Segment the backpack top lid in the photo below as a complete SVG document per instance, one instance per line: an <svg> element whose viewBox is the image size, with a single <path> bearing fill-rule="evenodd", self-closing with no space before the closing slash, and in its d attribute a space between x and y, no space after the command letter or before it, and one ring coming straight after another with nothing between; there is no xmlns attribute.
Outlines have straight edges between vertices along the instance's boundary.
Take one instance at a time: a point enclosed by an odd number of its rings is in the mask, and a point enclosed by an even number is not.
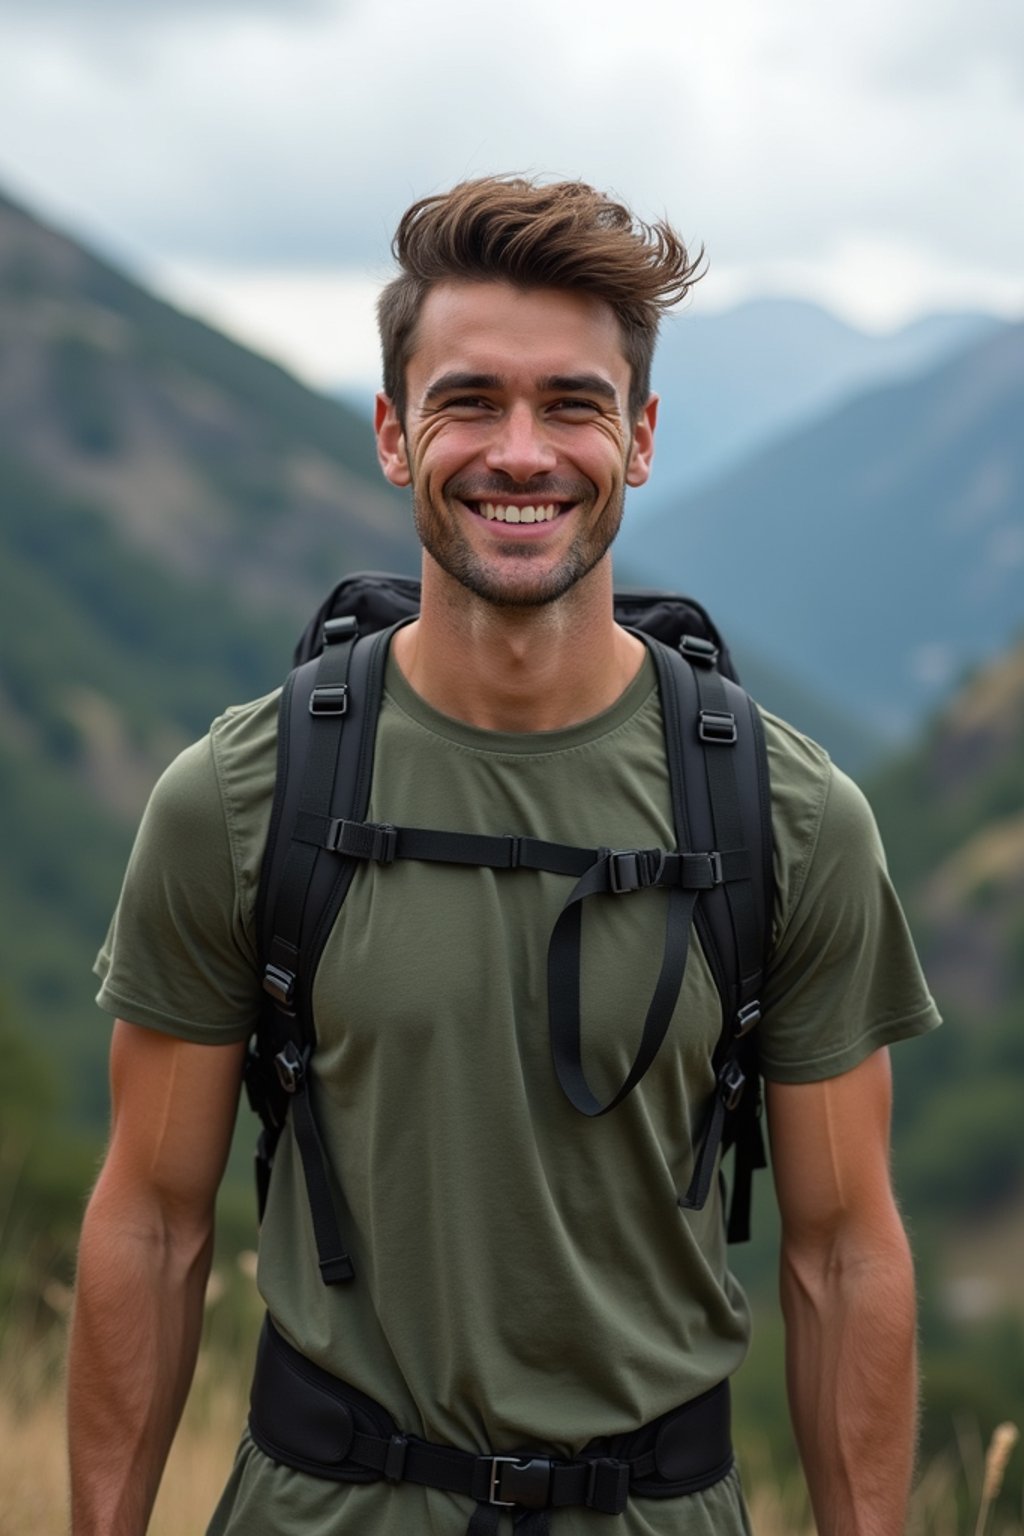
<svg viewBox="0 0 1024 1536"><path fill-rule="evenodd" d="M362 572L345 577L337 583L308 622L293 651L293 666L299 666L320 654L323 648L323 627L330 618L344 616L354 618L361 635L377 632L400 620L416 617L420 608L421 588L420 579L379 572ZM675 648L682 633L710 642L717 652L716 667L721 674L738 683L739 679L727 645L706 610L696 600L664 591L626 588L614 593L614 612L617 623L641 630Z"/></svg>

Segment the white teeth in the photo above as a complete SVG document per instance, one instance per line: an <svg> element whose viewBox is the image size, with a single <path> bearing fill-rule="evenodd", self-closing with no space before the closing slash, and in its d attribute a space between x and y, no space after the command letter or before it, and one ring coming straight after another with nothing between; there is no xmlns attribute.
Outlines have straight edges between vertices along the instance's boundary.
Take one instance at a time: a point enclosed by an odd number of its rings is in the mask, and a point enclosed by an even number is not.
<svg viewBox="0 0 1024 1536"><path fill-rule="evenodd" d="M554 520L559 510L554 504L522 507L480 502L479 511L488 520L497 520L501 522L519 524L529 524Z"/></svg>

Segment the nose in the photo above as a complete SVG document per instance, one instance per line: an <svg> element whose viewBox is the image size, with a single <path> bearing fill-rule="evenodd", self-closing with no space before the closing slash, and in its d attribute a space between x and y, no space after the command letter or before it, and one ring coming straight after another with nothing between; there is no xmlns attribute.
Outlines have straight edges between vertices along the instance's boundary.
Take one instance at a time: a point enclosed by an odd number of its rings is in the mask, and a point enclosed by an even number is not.
<svg viewBox="0 0 1024 1536"><path fill-rule="evenodd" d="M497 424L486 454L486 462L490 469L502 472L519 483L524 483L536 475L553 472L557 463L557 456L543 425L525 402L519 402L504 413Z"/></svg>

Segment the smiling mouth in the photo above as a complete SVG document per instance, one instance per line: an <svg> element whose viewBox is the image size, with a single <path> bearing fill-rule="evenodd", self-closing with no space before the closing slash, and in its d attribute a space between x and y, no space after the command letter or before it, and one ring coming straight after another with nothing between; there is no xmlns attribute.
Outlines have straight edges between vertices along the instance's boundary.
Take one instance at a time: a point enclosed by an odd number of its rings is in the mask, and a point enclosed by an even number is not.
<svg viewBox="0 0 1024 1536"><path fill-rule="evenodd" d="M465 503L471 511L487 520L508 524L530 524L552 522L559 516L570 509L571 504L547 503L543 504L515 505L486 501L470 501Z"/></svg>

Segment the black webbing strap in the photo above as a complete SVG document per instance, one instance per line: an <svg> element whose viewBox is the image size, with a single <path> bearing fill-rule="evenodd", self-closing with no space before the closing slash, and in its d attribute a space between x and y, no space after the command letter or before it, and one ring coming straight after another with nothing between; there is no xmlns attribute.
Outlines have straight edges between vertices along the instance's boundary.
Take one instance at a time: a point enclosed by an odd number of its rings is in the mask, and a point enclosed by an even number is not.
<svg viewBox="0 0 1024 1536"><path fill-rule="evenodd" d="M316 672L307 707L314 720L307 737L300 814L316 815L330 812L346 709L317 712L312 705L319 695L347 703L347 682L355 636L325 648L318 659L305 665ZM298 958L308 898L318 851L307 843L292 841L284 865L273 918L273 933L268 952L269 967L273 967L281 994L274 999L287 1011L293 1008L297 978L295 967ZM291 691L300 704L307 692L296 682Z"/></svg>
<svg viewBox="0 0 1024 1536"><path fill-rule="evenodd" d="M289 1044L277 1059L278 1067L290 1075L294 1085L290 1090L292 1123L303 1166L321 1276L325 1284L337 1284L351 1279L354 1273L351 1259L345 1250L336 1215L329 1179L327 1158L314 1113L308 1078L308 1068L311 1050L308 1045L300 1056L293 1044Z"/></svg>
<svg viewBox="0 0 1024 1536"><path fill-rule="evenodd" d="M313 1046L309 1009L300 1005L297 989L307 977L298 974L306 912L318 859L318 849L292 838L283 864L264 979L264 988L274 1003L273 1045L267 1042L281 1086L287 1096L297 1146L302 1161L320 1272L325 1283L333 1284L352 1279L353 1266L342 1239L332 1193L327 1159L314 1112L309 1062ZM304 743L301 814L324 814L331 807L348 698L348 678L355 638L354 632L337 643L327 645L317 661L307 664L314 674L312 688L293 681L288 698L289 709L282 713L283 750L288 752L293 724ZM305 699L309 720L293 721L290 707L294 698L300 710Z"/></svg>
<svg viewBox="0 0 1024 1536"><path fill-rule="evenodd" d="M585 876L565 903L552 932L548 953L548 990L551 1045L556 1073L561 1087L576 1109L591 1118L605 1114L619 1105L646 1074L664 1040L683 979L688 952L691 920L699 891L675 887L669 894L662 965L646 1014L642 1034L632 1066L617 1092L603 1106L589 1087L582 1064L580 1004L581 936L581 908L579 904L591 891L582 888Z"/></svg>
<svg viewBox="0 0 1024 1536"><path fill-rule="evenodd" d="M758 863L763 837L752 843L751 821L744 822L737 765L741 752L745 764L756 764L761 747L754 707L741 691L727 684L715 669L713 651L705 655L688 647L684 654L652 647L661 682L677 834L691 845L708 842L713 846L748 847L751 855L744 875L724 886L698 908L694 918L722 1001L723 1026L712 1057L715 1085L698 1142L689 1186L679 1202L684 1209L701 1209L708 1197L729 1112L737 1110L747 1079L736 1053L740 1041L761 1017L758 999L764 961L766 912L759 910L758 892L769 883ZM731 1241L749 1235L750 1172L765 1161L756 1114L744 1114L741 1125L728 1235ZM771 813L757 775L748 772L745 788L759 824Z"/></svg>
<svg viewBox="0 0 1024 1536"><path fill-rule="evenodd" d="M750 876L750 858L745 848L707 853L671 853L658 849L617 850L579 847L525 836L493 836L333 818L302 812L296 820L295 837L314 846L357 859L389 864L397 859L458 864L502 870L524 869L578 877L581 885L568 900L605 892L620 893L646 888L705 890Z"/></svg>
<svg viewBox="0 0 1024 1536"><path fill-rule="evenodd" d="M498 837L354 821L301 813L297 821L295 837L346 856L389 864L399 858L509 870L532 869L579 876L556 921L548 947L548 1000L552 1053L558 1081L573 1107L589 1117L603 1115L621 1103L648 1071L665 1037L684 977L694 905L700 892L750 877L749 851L740 848L704 853L672 853L657 849L618 850L581 848L524 837ZM582 900L596 894L618 894L657 888L668 890L663 959L632 1066L620 1089L603 1106L590 1090L582 1063L580 996L582 953Z"/></svg>

